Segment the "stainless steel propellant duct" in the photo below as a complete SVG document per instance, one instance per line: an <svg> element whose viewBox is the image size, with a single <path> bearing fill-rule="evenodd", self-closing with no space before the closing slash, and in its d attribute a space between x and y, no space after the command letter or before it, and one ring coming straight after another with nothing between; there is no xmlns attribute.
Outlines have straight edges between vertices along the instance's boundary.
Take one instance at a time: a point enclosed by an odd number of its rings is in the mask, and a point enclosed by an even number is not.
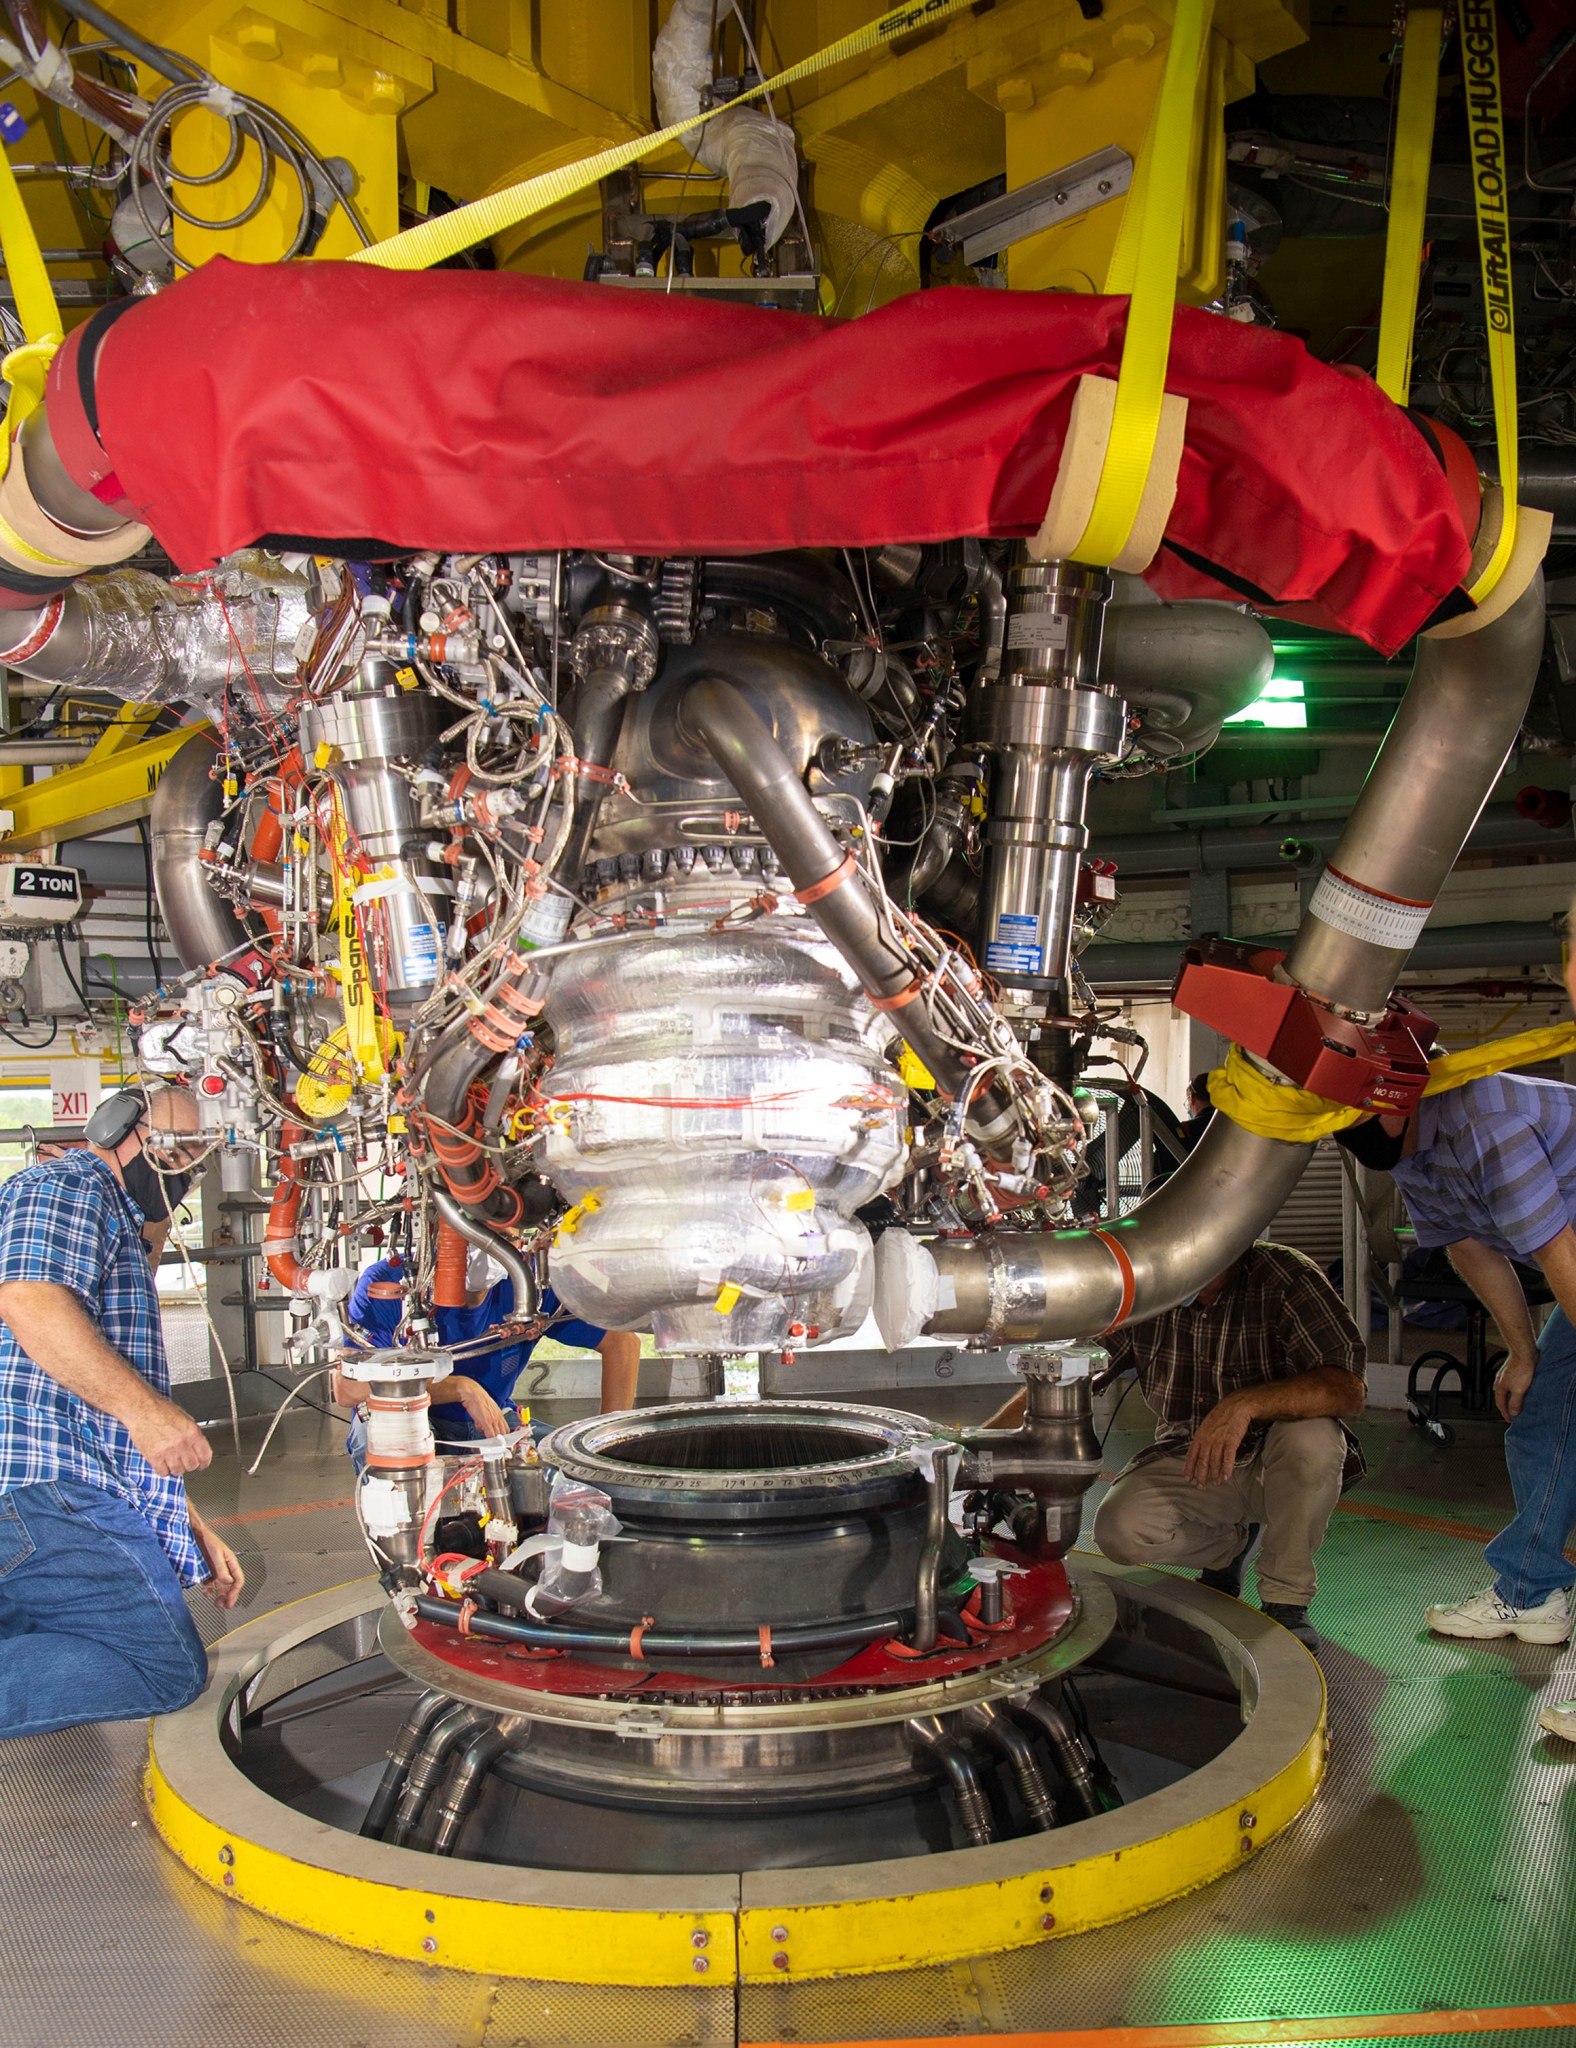
<svg viewBox="0 0 1576 2048"><path fill-rule="evenodd" d="M906 1317L890 1307L881 1329L890 1347L919 1333L986 1335L997 1341L1039 1342L1092 1337L1128 1320L1143 1320L1179 1303L1222 1270L1268 1223L1296 1184L1313 1147L1256 1136L1218 1114L1196 1149L1164 1186L1109 1231L1042 1234L1003 1232L971 1241L937 1241L925 1247L889 1231L878 1246L877 1302L912 1304ZM1528 703L1541 656L1545 605L1541 574L1502 617L1466 636L1423 641L1406 697L1338 844L1331 868L1346 886L1305 917L1285 967L1296 980L1326 1002L1369 1013L1382 1008L1412 940L1397 945L1380 912L1385 899L1431 905L1486 801ZM884 1287L881 1266L891 1259L912 1267L896 1286Z"/></svg>
<svg viewBox="0 0 1576 2048"><path fill-rule="evenodd" d="M366 906L364 923L374 983L393 1016L407 1014L429 996L439 976L451 884L420 851L423 841L409 779L400 769L420 763L444 723L436 700L427 693L401 689L389 660L368 655L352 687L301 708L299 727L303 759L325 758L342 799L352 850L371 878L355 891L355 901Z"/></svg>
<svg viewBox="0 0 1576 2048"><path fill-rule="evenodd" d="M35 610L0 612L0 663L28 677L114 694L127 702L186 704L217 720L228 692L248 716L270 720L281 716L296 669L295 639L313 613L309 579L260 551L246 551L186 585L172 584L141 570L126 569L85 577Z"/></svg>
<svg viewBox="0 0 1576 2048"><path fill-rule="evenodd" d="M184 745L165 769L153 796L149 816L151 866L160 916L184 970L198 970L227 956L248 937L248 929L232 906L210 887L201 857L209 825L219 817L224 801L221 787L212 774L216 748L212 735L199 733Z"/></svg>
<svg viewBox="0 0 1576 2048"><path fill-rule="evenodd" d="M1072 563L1023 559L1007 575L1007 623L999 679L979 692L973 736L992 760L980 958L987 971L1008 986L1042 991L1057 1011L1066 1009L1080 864L1089 844L1085 816L1089 782L1100 759L1120 755L1127 727L1126 705L1098 680L1104 612L1111 584L1105 572Z"/></svg>

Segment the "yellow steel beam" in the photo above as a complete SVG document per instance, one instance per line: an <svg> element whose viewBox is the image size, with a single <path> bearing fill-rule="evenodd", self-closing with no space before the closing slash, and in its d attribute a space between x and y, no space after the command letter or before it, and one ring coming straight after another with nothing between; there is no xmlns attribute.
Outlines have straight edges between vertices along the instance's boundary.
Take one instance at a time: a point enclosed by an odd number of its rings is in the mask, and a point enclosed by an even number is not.
<svg viewBox="0 0 1576 2048"><path fill-rule="evenodd" d="M123 703L115 718L98 739L83 766L99 764L124 753L132 746L146 739L150 729L165 708L160 702L142 704Z"/></svg>
<svg viewBox="0 0 1576 2048"><path fill-rule="evenodd" d="M74 767L54 774L6 798L5 807L12 815L12 830L0 839L0 854L30 851L65 837L90 835L147 817L159 779L175 754L199 732L212 730L206 722L117 746L104 755L102 739L89 759Z"/></svg>

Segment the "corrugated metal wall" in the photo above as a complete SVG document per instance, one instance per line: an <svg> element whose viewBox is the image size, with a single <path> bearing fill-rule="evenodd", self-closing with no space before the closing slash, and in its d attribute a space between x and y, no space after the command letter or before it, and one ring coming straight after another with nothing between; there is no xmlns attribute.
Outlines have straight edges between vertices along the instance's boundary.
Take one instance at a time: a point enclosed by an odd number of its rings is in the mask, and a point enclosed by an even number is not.
<svg viewBox="0 0 1576 2048"><path fill-rule="evenodd" d="M1295 1191L1263 1233L1264 1238L1300 1249L1323 1267L1340 1258L1342 1249L1342 1171L1339 1149L1328 1139L1319 1144Z"/></svg>

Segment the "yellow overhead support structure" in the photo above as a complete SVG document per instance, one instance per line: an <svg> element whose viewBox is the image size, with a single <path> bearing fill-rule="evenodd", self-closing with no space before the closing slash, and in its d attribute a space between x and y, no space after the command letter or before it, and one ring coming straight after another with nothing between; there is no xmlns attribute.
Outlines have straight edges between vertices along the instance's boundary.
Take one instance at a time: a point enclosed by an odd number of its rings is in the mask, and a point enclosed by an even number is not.
<svg viewBox="0 0 1576 2048"><path fill-rule="evenodd" d="M12 814L12 829L0 843L0 852L13 853L32 851L65 838L92 835L147 817L158 781L171 760L198 733L212 730L206 721L149 739L121 740L122 720L128 728L146 707L127 707L87 760L12 793L4 799L4 808Z"/></svg>

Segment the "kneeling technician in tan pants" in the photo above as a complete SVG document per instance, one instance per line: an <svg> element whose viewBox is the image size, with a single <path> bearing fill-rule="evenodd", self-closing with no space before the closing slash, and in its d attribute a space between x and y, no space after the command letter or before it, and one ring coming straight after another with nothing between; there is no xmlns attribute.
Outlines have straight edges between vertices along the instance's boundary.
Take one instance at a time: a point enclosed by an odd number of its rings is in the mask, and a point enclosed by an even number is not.
<svg viewBox="0 0 1576 2048"><path fill-rule="evenodd" d="M1115 1372L1131 1366L1159 1423L1155 1442L1129 1462L1098 1509L1093 1532L1099 1549L1116 1563L1197 1565L1206 1584L1240 1598L1246 1561L1262 1535L1256 1570L1262 1610L1314 1648L1318 1640L1306 1614L1316 1588L1314 1557L1339 1496L1364 1470L1360 1448L1338 1418L1359 1413L1365 1402L1365 1351L1354 1322L1318 1267L1298 1251L1260 1241L1183 1305L1104 1339ZM1017 1421L1021 1396L993 1421Z"/></svg>

